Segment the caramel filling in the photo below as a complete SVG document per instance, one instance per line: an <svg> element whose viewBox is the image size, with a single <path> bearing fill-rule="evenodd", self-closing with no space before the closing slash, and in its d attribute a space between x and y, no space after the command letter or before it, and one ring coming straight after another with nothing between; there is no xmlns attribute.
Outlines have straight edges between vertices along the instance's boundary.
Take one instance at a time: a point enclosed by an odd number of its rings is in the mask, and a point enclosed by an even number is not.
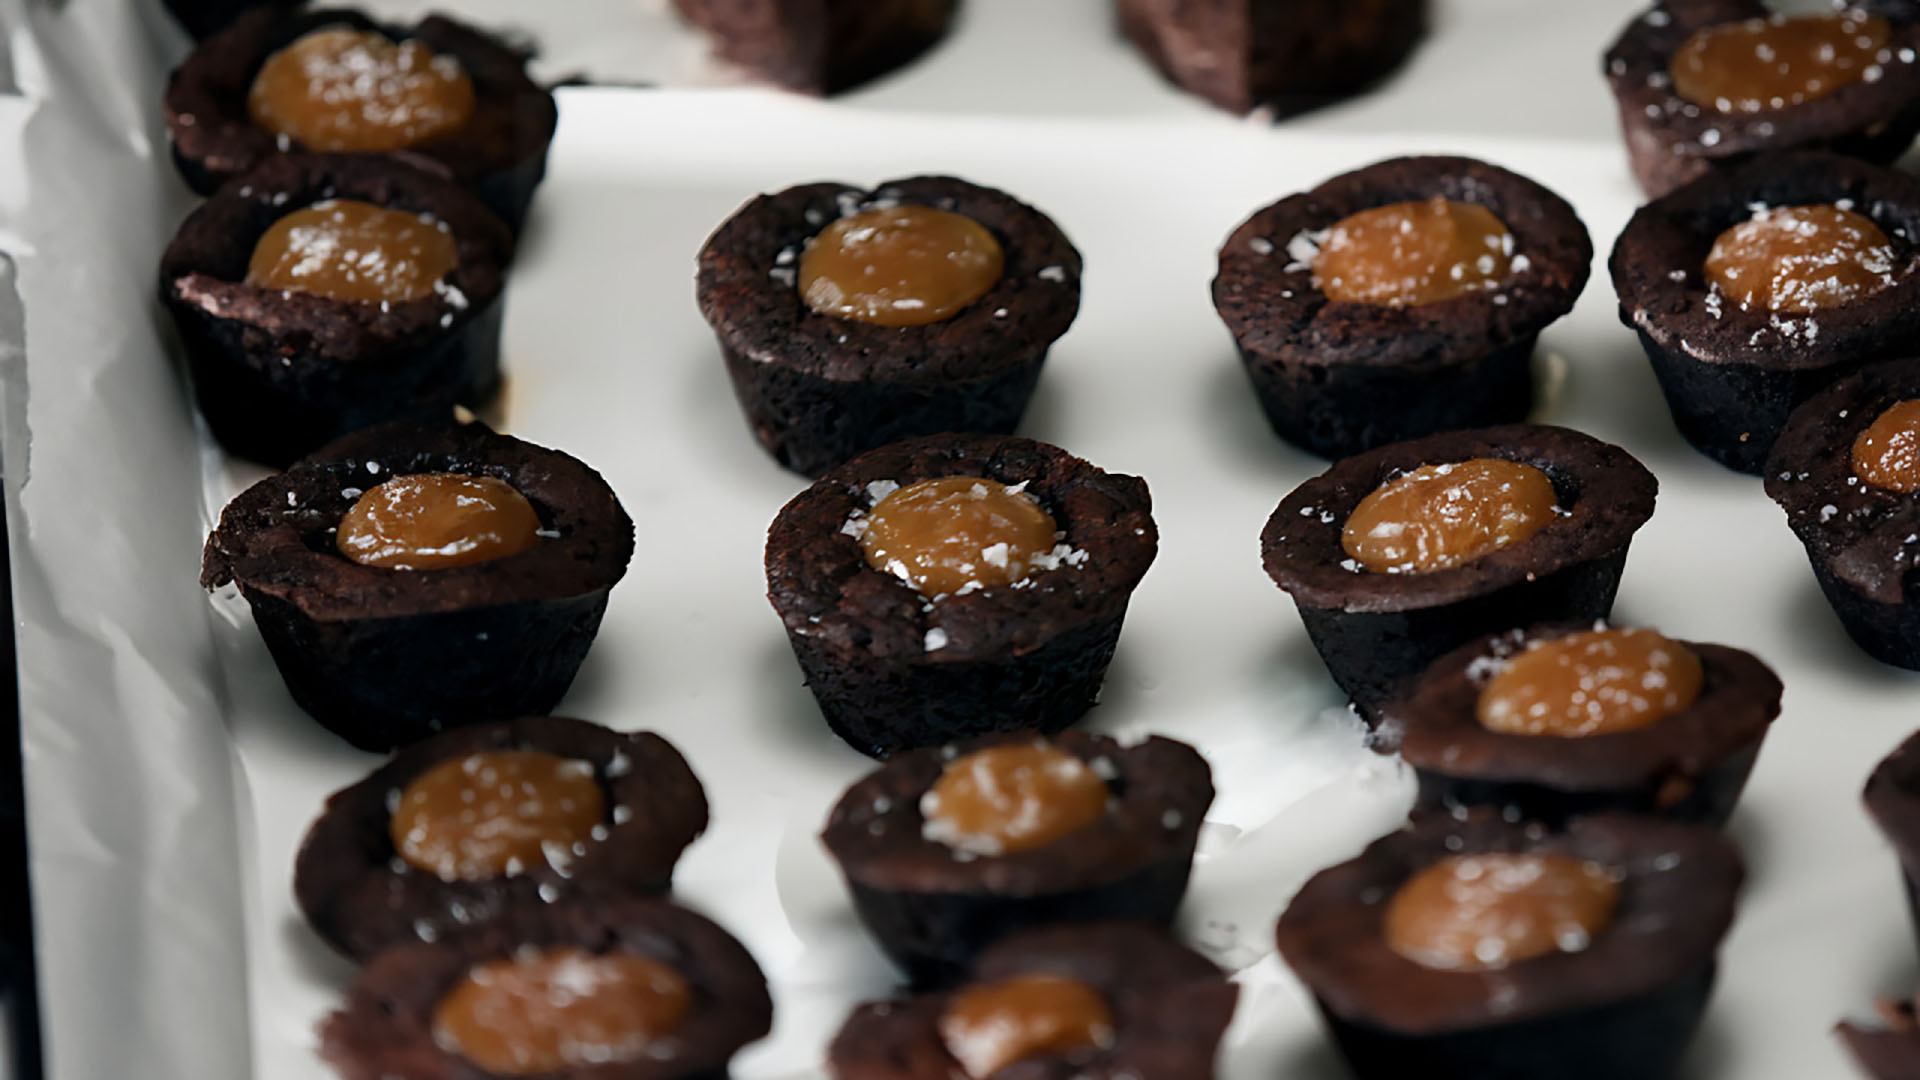
<svg viewBox="0 0 1920 1080"><path fill-rule="evenodd" d="M1891 39L1892 28L1886 19L1858 11L1797 16L1775 15L1707 27L1693 34L1673 56L1670 67L1674 91L1689 102L1725 113L1758 113L1783 109L1827 96L1868 76Z"/></svg>
<svg viewBox="0 0 1920 1080"><path fill-rule="evenodd" d="M1357 504L1343 527L1342 546L1359 567L1370 573L1423 573L1459 566L1529 537L1553 521L1557 513L1556 494L1549 478L1535 466L1501 459L1481 458L1462 462L1423 466L1383 484Z"/></svg>
<svg viewBox="0 0 1920 1080"><path fill-rule="evenodd" d="M338 300L370 303L418 300L429 297L458 263L458 251L450 230L430 215L393 210L354 200L325 200L282 217L263 234L253 250L245 282L256 287L304 292Z"/></svg>
<svg viewBox="0 0 1920 1080"><path fill-rule="evenodd" d="M1533 736L1579 737L1629 731L1647 726L1690 706L1699 696L1704 678L1700 658L1685 646L1647 629L1609 629L1577 633L1537 643L1515 657L1480 691L1476 715L1482 727L1498 733Z"/></svg>
<svg viewBox="0 0 1920 1080"><path fill-rule="evenodd" d="M1110 1046L1114 1038L1114 1024L1110 1009L1098 990L1078 980L1050 974L1030 974L967 987L954 994L936 1024L944 1045L970 1078L984 1078L1011 1064L1028 1059Z"/></svg>
<svg viewBox="0 0 1920 1080"><path fill-rule="evenodd" d="M512 485L491 477L443 473L398 476L363 493L343 517L337 531L336 546L345 557L365 565L397 570L434 570L469 565L506 557L529 549L539 541L540 520L530 503Z"/></svg>
<svg viewBox="0 0 1920 1080"><path fill-rule="evenodd" d="M1043 847L1093 824L1108 812L1109 791L1105 780L1077 756L1042 742L1008 744L977 751L950 762L921 801L925 837L963 852L990 856L1019 853Z"/></svg>
<svg viewBox="0 0 1920 1080"><path fill-rule="evenodd" d="M385 152L407 148L466 125L475 108L473 83L453 56L436 55L426 44L413 40L396 43L379 34L337 27L314 30L269 56L253 80L248 95L248 111L255 124L312 151Z"/></svg>
<svg viewBox="0 0 1920 1080"><path fill-rule="evenodd" d="M459 1055L488 1074L514 1077L545 1075L573 1068L637 1060L679 1028L693 1004L692 988L684 976L666 963L631 953L594 954L575 947L558 947L476 966L439 1001L432 1018L434 1040L445 1051Z"/></svg>
<svg viewBox="0 0 1920 1080"><path fill-rule="evenodd" d="M1619 899L1617 875L1596 863L1561 854L1485 854L1448 857L1412 876L1392 897L1385 917L1384 932L1388 946L1399 955L1429 968L1470 971L1487 970L1559 951L1580 952L1611 923Z"/></svg>
<svg viewBox="0 0 1920 1080"><path fill-rule="evenodd" d="M542 863L563 870L594 836L608 815L593 764L540 751L516 750L482 752L443 761L417 776L402 792L390 817L389 832L395 851L409 864L449 882L514 876Z"/></svg>
<svg viewBox="0 0 1920 1080"><path fill-rule="evenodd" d="M1885 410L1856 438L1852 451L1853 473L1864 483L1874 487L1903 493L1920 490L1920 399L1909 399L1898 402Z"/></svg>
<svg viewBox="0 0 1920 1080"><path fill-rule="evenodd" d="M920 481L889 493L874 506L860 540L869 567L904 579L924 596L939 596L976 588L1010 584L1024 579L1040 558L1051 555L1058 529L1054 520L1022 486L1012 488L987 478L956 476Z"/></svg>
<svg viewBox="0 0 1920 1080"><path fill-rule="evenodd" d="M800 260L798 286L808 306L819 313L890 327L921 325L945 320L975 302L993 287L1003 274L1004 254L994 235L978 222L957 213L909 205L858 213L832 223L809 242Z"/></svg>
<svg viewBox="0 0 1920 1080"><path fill-rule="evenodd" d="M1514 239L1500 219L1483 206L1436 197L1427 200L1397 203L1369 209L1342 219L1332 227L1312 263L1314 283L1330 300L1399 307L1433 304L1493 288L1510 275Z"/></svg>
<svg viewBox="0 0 1920 1080"><path fill-rule="evenodd" d="M1892 284L1896 257L1889 240L1871 218L1834 206L1797 206L1766 209L1718 235L1704 265L1709 280L1743 309L1802 314L1838 307L1872 295Z"/></svg>

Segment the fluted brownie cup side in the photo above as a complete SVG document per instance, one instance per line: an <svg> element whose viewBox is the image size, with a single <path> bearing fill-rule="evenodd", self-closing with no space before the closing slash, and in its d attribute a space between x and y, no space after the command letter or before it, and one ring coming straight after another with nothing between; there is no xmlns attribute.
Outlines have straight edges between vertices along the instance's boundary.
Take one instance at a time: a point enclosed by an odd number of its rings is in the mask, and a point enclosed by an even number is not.
<svg viewBox="0 0 1920 1080"><path fill-rule="evenodd" d="M1865 808L1881 833L1893 849L1901 868L1909 914L1916 936L1920 938L1920 732L1916 732L1878 763L1866 782L1862 797Z"/></svg>
<svg viewBox="0 0 1920 1080"><path fill-rule="evenodd" d="M756 78L791 91L820 96L844 91L911 63L945 37L958 6L958 0L698 0L672 0L677 13L708 36L715 55L746 70Z"/></svg>

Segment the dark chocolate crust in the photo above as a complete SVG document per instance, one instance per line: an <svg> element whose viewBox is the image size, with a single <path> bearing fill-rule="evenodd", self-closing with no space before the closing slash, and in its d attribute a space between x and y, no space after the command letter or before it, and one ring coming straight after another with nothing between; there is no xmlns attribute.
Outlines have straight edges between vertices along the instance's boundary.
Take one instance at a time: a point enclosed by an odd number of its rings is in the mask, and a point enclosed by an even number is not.
<svg viewBox="0 0 1920 1080"><path fill-rule="evenodd" d="M557 108L551 93L532 82L525 73L526 54L479 30L436 14L411 27L376 22L358 11L338 8L295 11L272 5L251 10L200 44L171 75L164 100L175 162L188 185L203 196L276 153L292 148L252 121L247 105L248 91L257 72L271 54L309 32L332 25L379 32L396 41L416 38L440 54L455 56L471 80L476 98L472 118L462 127L413 146L401 156L428 160L470 190L513 229L518 229L545 170L547 151L557 125Z"/></svg>
<svg viewBox="0 0 1920 1080"><path fill-rule="evenodd" d="M911 62L944 37L959 4L956 0L672 0L680 16L709 35L714 53L765 81L800 94L826 95L849 89Z"/></svg>
<svg viewBox="0 0 1920 1080"><path fill-rule="evenodd" d="M1623 322L1638 332L1681 434L1700 451L1733 469L1757 474L1792 410L1816 391L1863 364L1904 354L1920 328L1920 275L1913 272L1920 229L1920 178L1831 154L1806 152L1763 158L1734 171L1711 174L1638 209L1616 243L1609 261ZM1854 211L1871 217L1889 237L1901 265L1893 285L1843 307L1801 316L1742 310L1707 280L1703 266L1717 236L1751 216L1755 207L1849 203Z"/></svg>
<svg viewBox="0 0 1920 1080"><path fill-rule="evenodd" d="M769 528L766 556L769 599L785 625L791 646L830 726L858 750L876 756L999 730L1060 730L1091 709L1117 640L1128 601L1156 555L1158 538L1146 484L1137 477L1106 472L1054 446L1017 437L955 434L911 440L870 452L821 479L786 505ZM846 530L873 506L876 487L955 475L981 476L1025 488L1055 520L1064 544L1079 552L1054 569L1032 571L1023 586L992 587L928 600L901 579L868 566L860 542ZM942 643L929 649L929 633Z"/></svg>
<svg viewBox="0 0 1920 1080"><path fill-rule="evenodd" d="M361 781L334 793L304 839L295 860L293 895L315 933L342 954L363 961L384 947L410 941L430 941L500 916L505 911L575 897L593 898L666 893L679 856L708 825L708 806L700 783L673 745L653 733L622 733L579 720L543 716L446 731L408 746ZM516 876L476 881L447 881L401 861L390 839L391 801L421 774L445 761L502 750L538 750L592 763L608 810L605 832L559 872L543 862Z"/></svg>
<svg viewBox="0 0 1920 1080"><path fill-rule="evenodd" d="M1856 0L1850 5L1887 18L1894 33L1876 79L1854 82L1823 98L1760 114L1724 113L1692 103L1673 91L1670 69L1674 55L1694 33L1715 25L1768 16L1773 10L1760 0L1661 0L1629 23L1605 54L1605 73L1617 103L1632 172L1647 195L1654 199L1717 168L1738 167L1761 153L1797 149L1823 149L1884 164L1897 160L1920 130L1920 70L1914 51L1920 48L1920 29L1911 0Z"/></svg>
<svg viewBox="0 0 1920 1080"><path fill-rule="evenodd" d="M670 965L691 983L695 1004L672 1038L651 1044L661 1052L632 1061L585 1066L543 1077L555 1080L725 1080L732 1055L771 1030L772 1004L763 974L743 945L705 917L662 900L630 898L564 902L517 909L519 917L434 942L399 945L379 953L362 969L347 992L345 1004L320 1025L320 1054L347 1080L493 1080L493 1075L437 1045L432 1032L432 1014L440 1000L477 964L508 959L517 949L574 946L599 954L619 951L641 954Z"/></svg>
<svg viewBox="0 0 1920 1080"><path fill-rule="evenodd" d="M1591 622L1608 616L1632 536L1652 514L1658 482L1625 450L1570 429L1536 425L1511 425L1472 431L1448 432L1383 447L1342 460L1283 499L1261 534L1262 558L1269 577L1293 597L1310 636L1333 677L1370 718L1401 682L1472 639L1522 626L1557 621ZM1483 457L1499 458L1533 464L1551 479L1564 514L1531 537L1459 567L1423 574L1369 574L1356 569L1341 545L1344 523L1360 501L1386 481L1421 466Z"/></svg>
<svg viewBox="0 0 1920 1080"><path fill-rule="evenodd" d="M1173 0L1115 0L1120 30L1167 80L1229 112L1244 113L1265 105L1282 117L1326 105L1369 88L1399 66L1427 31L1427 0L1230 0L1199 5Z"/></svg>
<svg viewBox="0 0 1920 1080"><path fill-rule="evenodd" d="M716 331L734 388L756 438L783 466L816 477L860 453L902 439L952 431L1012 432L1025 409L1049 347L1073 322L1080 301L1081 256L1049 218L1005 193L950 177L919 177L885 182L870 192L836 183L815 183L752 199L718 228L699 254L696 292L702 314ZM948 319L920 326L888 327L815 313L795 288L799 257L809 239L838 218L887 204L923 205L963 214L990 230L1004 250L1004 275L981 299Z"/></svg>
<svg viewBox="0 0 1920 1080"><path fill-rule="evenodd" d="M1789 525L1806 548L1814 573L1843 626L1864 651L1885 663L1920 671L1920 547L1913 538L1920 533L1920 495L1877 488L1860 481L1853 471L1854 442L1889 406L1920 397L1920 360L1905 359L1874 365L1840 380L1808 400L1791 415L1765 466L1765 490L1786 512Z"/></svg>
<svg viewBox="0 0 1920 1080"><path fill-rule="evenodd" d="M1863 793L1863 801L1868 812L1893 849L1902 867L1910 915L1916 934L1920 935L1920 874L1920 732L1916 732L1879 763L1868 778Z"/></svg>
<svg viewBox="0 0 1920 1080"><path fill-rule="evenodd" d="M1044 1055L994 1075L1083 1078L1090 1080L1195 1080L1213 1076L1218 1044L1234 1012L1238 990L1215 965L1158 929L1138 923L1095 923L1030 930L1007 938L982 953L969 981L986 983L1025 975L1050 974L1075 979L1094 988L1106 1001L1114 1019L1113 1045L1070 1055ZM854 1010L828 1049L828 1069L835 1080L950 1080L962 1072L939 1035L938 1023L952 995L931 994L861 1005Z"/></svg>
<svg viewBox="0 0 1920 1080"><path fill-rule="evenodd" d="M633 524L601 476L575 458L474 425L457 426L388 425L350 434L245 491L229 504L206 545L201 578L206 588L236 583L296 702L325 726L363 749L385 750L453 726L544 714L563 696L596 634L610 588L623 576L633 551ZM527 551L476 565L429 571L388 570L354 563L334 550L334 528L361 491L398 474L452 472L501 478L528 498L551 535Z"/></svg>
<svg viewBox="0 0 1920 1080"><path fill-rule="evenodd" d="M164 0L165 5L174 18L197 42L223 28L242 12L257 7L272 6L284 9L298 6L298 0Z"/></svg>
<svg viewBox="0 0 1920 1080"><path fill-rule="evenodd" d="M286 154L269 157L250 173L235 179L189 215L160 259L159 296L178 330L201 413L223 447L240 456L280 467L349 431L393 420L446 421L456 405L479 406L499 387L500 296L514 241L504 224L467 192L441 177L386 156ZM360 303L249 285L245 281L254 246L273 223L293 211L334 196L433 215L450 229L459 256L456 266L430 298L389 304Z"/></svg>
<svg viewBox="0 0 1920 1080"><path fill-rule="evenodd" d="M1848 1023L1837 1024L1836 1030L1864 1074L1874 1080L1920 1080L1920 1022L1916 1018L1915 1002L1909 1000L1897 1002L1881 1002L1879 1007L1887 1026L1870 1028Z"/></svg>
<svg viewBox="0 0 1920 1080"><path fill-rule="evenodd" d="M1710 829L1637 816L1608 814L1576 819L1562 833L1510 823L1484 808L1459 818L1432 814L1370 845L1360 857L1317 874L1296 895L1277 924L1281 955L1313 993L1361 1080L1418 1074L1449 1078L1542 1076L1668 1077L1703 1011L1719 944L1731 923L1744 869L1734 844ZM1449 855L1492 852L1557 852L1600 863L1624 874L1613 921L1581 952L1554 952L1486 972L1427 968L1396 953L1386 943L1382 923L1391 897L1414 874Z"/></svg>
<svg viewBox="0 0 1920 1080"><path fill-rule="evenodd" d="M1505 668L1504 661L1538 643L1594 628L1594 624L1556 623L1485 637L1444 656L1381 708L1380 736L1417 772L1420 805L1436 809L1478 805L1514 808L1523 819L1559 822L1577 815L1609 811L1649 813L1716 826L1724 824L1743 788L1769 726L1778 715L1782 690L1778 677L1752 654L1725 646L1679 641L1700 659L1705 679L1699 697L1684 709L1635 731L1573 738L1503 734L1488 730L1477 721L1476 708L1482 688Z"/></svg>
<svg viewBox="0 0 1920 1080"><path fill-rule="evenodd" d="M924 837L920 801L951 759L980 748L1036 737L1022 734L999 734L949 748L927 748L899 755L848 789L830 815L821 839L845 876L860 917L883 949L920 986L947 985L966 971L975 955L994 941L1022 927L1100 919L1130 919L1168 926L1184 894L1198 832L1214 794L1208 763L1189 745L1158 737L1127 747L1106 736L1067 731L1051 741L1106 775L1117 804L1101 820L1050 845L1017 854L967 858L946 845Z"/></svg>
<svg viewBox="0 0 1920 1080"><path fill-rule="evenodd" d="M1229 328L1269 421L1281 437L1322 456L1340 458L1388 443L1447 430L1523 420L1532 404L1531 356L1539 331L1568 312L1587 282L1593 251L1587 231L1570 205L1549 190L1512 172L1464 157L1412 157L1389 160L1346 174L1262 209L1233 231L1220 252L1218 274L1211 285L1215 306ZM1373 207L1437 196L1485 206L1504 222L1515 239L1514 269L1499 288L1444 302L1404 308L1332 301L1315 285L1311 264L1313 238L1348 216Z"/></svg>

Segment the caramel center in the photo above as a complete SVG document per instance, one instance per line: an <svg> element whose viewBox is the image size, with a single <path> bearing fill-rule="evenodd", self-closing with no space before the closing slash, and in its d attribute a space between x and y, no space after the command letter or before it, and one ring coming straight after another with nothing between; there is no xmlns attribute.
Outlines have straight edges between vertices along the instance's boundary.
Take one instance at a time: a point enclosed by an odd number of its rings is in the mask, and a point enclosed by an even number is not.
<svg viewBox="0 0 1920 1080"><path fill-rule="evenodd" d="M400 302L427 298L458 263L458 251L450 230L430 215L393 210L354 200L325 200L282 217L264 233L254 248L245 282L256 287L304 292L338 300L362 302Z"/></svg>
<svg viewBox="0 0 1920 1080"><path fill-rule="evenodd" d="M1029 974L967 987L954 994L938 1021L938 1031L948 1051L971 1078L984 1078L1017 1061L1112 1045L1115 1027L1110 1009L1099 992L1082 981L1050 974Z"/></svg>
<svg viewBox="0 0 1920 1080"><path fill-rule="evenodd" d="M1834 206L1795 206L1765 209L1717 236L1704 266L1709 279L1744 310L1761 309L1777 312L1803 314L1845 305L1878 292L1892 284L1896 256L1887 237L1871 218Z"/></svg>
<svg viewBox="0 0 1920 1080"><path fill-rule="evenodd" d="M1698 698L1704 678L1700 659L1691 649L1647 629L1609 629L1576 633L1537 643L1515 657L1481 691L1477 706L1478 721L1488 730L1513 735L1578 737L1636 730L1685 709Z"/></svg>
<svg viewBox="0 0 1920 1080"><path fill-rule="evenodd" d="M925 596L939 596L982 587L1007 585L1024 579L1036 565L1050 562L1057 531L1056 522L1022 486L1009 487L987 478L956 476L920 481L889 493L873 507L860 541L869 566L903 579Z"/></svg>
<svg viewBox="0 0 1920 1080"><path fill-rule="evenodd" d="M926 207L909 205L861 212L832 223L809 242L800 260L798 285L808 306L823 314L894 327L920 325L945 320L973 303L992 288L1003 274L1004 254L994 235L978 222L959 214Z"/></svg>
<svg viewBox="0 0 1920 1080"><path fill-rule="evenodd" d="M1426 465L1388 481L1360 501L1345 523L1341 546L1364 571L1375 573L1423 573L1460 566L1533 535L1552 521L1557 513L1556 495L1550 479L1536 466L1501 459L1483 458L1454 463Z"/></svg>
<svg viewBox="0 0 1920 1080"><path fill-rule="evenodd" d="M443 761L417 776L402 792L390 817L389 830L394 849L408 863L448 881L479 880L516 875L537 864L566 868L607 818L604 800L592 763L540 751L514 750L476 753Z"/></svg>
<svg viewBox="0 0 1920 1080"><path fill-rule="evenodd" d="M1670 67L1674 90L1687 101L1725 113L1757 113L1783 109L1830 95L1841 88L1869 77L1891 36L1891 25L1882 17L1855 12L1795 16L1773 15L1707 27L1693 34L1674 55Z"/></svg>
<svg viewBox="0 0 1920 1080"><path fill-rule="evenodd" d="M491 477L443 473L398 476L362 493L339 523L336 542L341 553L356 562L385 569L428 570L464 566L509 556L528 549L538 542L539 518L530 503L512 485Z"/></svg>
<svg viewBox="0 0 1920 1080"><path fill-rule="evenodd" d="M1106 814L1110 792L1104 779L1077 756L1040 741L992 747L952 760L921 801L925 838L977 855L1015 854L1043 847L1090 825Z"/></svg>
<svg viewBox="0 0 1920 1080"><path fill-rule="evenodd" d="M433 1035L440 1048L462 1057L488 1074L519 1077L551 1074L573 1068L636 1060L678 1029L693 1005L692 989L684 975L660 961L630 953L593 954L575 947L558 947L474 966L440 1001L433 1014Z"/></svg>
<svg viewBox="0 0 1920 1080"><path fill-rule="evenodd" d="M1427 305L1492 288L1508 277L1513 264L1513 238L1499 218L1483 206L1435 197L1426 200L1391 204L1365 210L1338 221L1329 232L1312 264L1315 285L1332 300L1397 307Z"/></svg>
<svg viewBox="0 0 1920 1080"><path fill-rule="evenodd" d="M1603 865L1561 854L1483 854L1448 857L1414 875L1395 893L1386 912L1384 930L1388 946L1403 957L1430 968L1472 971L1493 969L1558 951L1580 952L1611 923L1620 892L1616 876Z"/></svg>
<svg viewBox="0 0 1920 1080"><path fill-rule="evenodd" d="M1920 399L1908 399L1896 403L1882 412L1855 440L1852 451L1853 473L1863 482L1873 487L1905 493L1920 490Z"/></svg>
<svg viewBox="0 0 1920 1080"><path fill-rule="evenodd" d="M456 58L435 54L426 44L411 39L397 44L379 34L337 27L314 30L269 56L252 81L247 106L255 124L313 151L382 152L404 149L464 126L474 110L476 92Z"/></svg>

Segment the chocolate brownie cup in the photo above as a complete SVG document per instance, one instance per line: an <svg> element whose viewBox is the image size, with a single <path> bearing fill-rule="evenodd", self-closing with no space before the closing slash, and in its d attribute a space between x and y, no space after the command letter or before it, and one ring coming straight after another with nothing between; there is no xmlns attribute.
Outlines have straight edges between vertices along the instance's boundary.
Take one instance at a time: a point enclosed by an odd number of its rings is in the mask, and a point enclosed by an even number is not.
<svg viewBox="0 0 1920 1080"><path fill-rule="evenodd" d="M1121 31L1161 74L1177 86L1231 112L1246 113L1262 105L1283 116L1325 105L1369 88L1399 66L1426 32L1427 0L1286 0L1238 0L1200 5L1171 0L1115 0Z"/></svg>
<svg viewBox="0 0 1920 1080"><path fill-rule="evenodd" d="M1214 796L1209 765L1191 746L1157 736L1129 746L1104 736L1069 731L1049 739L1029 734L1001 734L945 748L925 748L898 756L849 788L832 811L821 838L846 879L858 915L884 951L920 986L946 985L962 975L982 948L1024 926L1125 918L1168 926L1185 892L1200 824Z"/></svg>
<svg viewBox="0 0 1920 1080"><path fill-rule="evenodd" d="M1883 1026L1872 1028L1843 1022L1835 1028L1863 1073L1875 1080L1913 1080L1920 1075L1920 1021L1913 999L1898 1001L1880 1001L1877 1009Z"/></svg>
<svg viewBox="0 0 1920 1080"><path fill-rule="evenodd" d="M201 581L208 590L235 583L296 703L332 731L362 749L386 750L450 727L546 713L564 695L597 632L611 587L624 575L633 550L633 524L600 474L575 458L471 424L454 426L384 425L349 435L244 491L227 506L206 545Z"/></svg>
<svg viewBox="0 0 1920 1080"><path fill-rule="evenodd" d="M525 53L463 23L434 14L412 27L380 23L352 9L289 10L277 5L250 10L201 43L171 75L164 101L174 160L189 187L205 196L275 153L296 149L318 152L402 153L464 185L511 227L519 228L543 174L558 115L553 96L527 78Z"/></svg>
<svg viewBox="0 0 1920 1080"><path fill-rule="evenodd" d="M1887 664L1920 671L1920 504L1920 360L1907 359L1870 366L1833 384L1794 410L1766 465L1765 491L1785 510L1790 527L1806 548L1816 579L1848 634L1866 653Z"/></svg>
<svg viewBox="0 0 1920 1080"><path fill-rule="evenodd" d="M1567 202L1526 178L1481 162L1454 156L1391 159L1347 174L1262 209L1237 228L1222 248L1212 290L1215 306L1233 336L1265 414L1277 435L1314 453L1335 458L1437 431L1524 420L1533 403L1531 361L1539 331L1569 311L1587 282L1593 249L1584 226Z"/></svg>
<svg viewBox="0 0 1920 1080"><path fill-rule="evenodd" d="M298 0L164 0L166 7L180 25L196 40L200 40L223 28L241 13L254 8L271 6L283 9L298 7Z"/></svg>
<svg viewBox="0 0 1920 1080"><path fill-rule="evenodd" d="M764 975L745 948L722 928L693 912L660 900L627 899L538 905L523 909L522 918L426 943L399 945L378 954L357 974L343 1005L320 1025L320 1054L347 1080L489 1080L536 1075L555 1080L725 1080L734 1053L770 1032L773 1009Z"/></svg>
<svg viewBox="0 0 1920 1080"><path fill-rule="evenodd" d="M1920 935L1920 731L1906 740L1874 768L1864 788L1863 800L1869 814L1893 848L1902 868L1910 914L1916 933Z"/></svg>
<svg viewBox="0 0 1920 1080"><path fill-rule="evenodd" d="M910 63L944 37L957 7L957 0L672 0L681 17L710 36L715 55L742 68L758 79L801 94L826 95L845 90Z"/></svg>
<svg viewBox="0 0 1920 1080"><path fill-rule="evenodd" d="M750 200L714 233L698 256L697 293L701 312L717 334L733 388L755 437L782 465L814 478L866 450L902 439L951 431L1011 433L1026 408L1049 347L1071 325L1079 306L1081 259L1048 217L1002 192L950 177L920 177L883 183L870 192L830 182L805 185Z"/></svg>
<svg viewBox="0 0 1920 1080"><path fill-rule="evenodd" d="M385 156L288 154L272 157L219 191L186 219L160 259L159 296L178 331L200 409L217 440L237 455L279 467L347 432L390 420L448 421L456 405L478 406L499 387L500 296L514 241L505 226L469 193L441 178Z"/></svg>
<svg viewBox="0 0 1920 1080"><path fill-rule="evenodd" d="M1015 935L982 952L965 982L950 992L863 1004L854 1010L828 1049L828 1070L835 1080L949 1080L953 1078L1027 1074L1103 1080L1198 1080L1212 1076L1219 1043L1234 1012L1238 990L1215 965L1158 929L1143 924L1120 922L1040 929Z"/></svg>
<svg viewBox="0 0 1920 1080"><path fill-rule="evenodd" d="M1336 1043L1359 1080L1423 1076L1437 1080L1536 1077L1587 1080L1671 1077L1704 1011L1715 974L1717 949L1731 922L1744 869L1736 847L1713 830L1651 818L1611 814L1575 819L1561 833L1509 823L1496 813L1480 809L1459 820L1439 814L1377 841L1358 858L1315 875L1291 902L1276 929L1281 955L1314 995Z"/></svg>
<svg viewBox="0 0 1920 1080"><path fill-rule="evenodd" d="M459 728L414 743L360 781L333 794L301 845L295 862L294 895L315 933L341 953L362 961L386 946L414 940L429 941L519 909L574 897L594 898L666 893L680 853L707 827L708 809L701 785L675 747L653 733L621 733L576 719L541 717Z"/></svg>
<svg viewBox="0 0 1920 1080"><path fill-rule="evenodd" d="M1700 451L1733 469L1757 474L1793 408L1826 384L1864 363L1905 354L1920 328L1920 276L1915 276L1915 238L1920 237L1920 178L1833 155L1808 152L1765 158L1733 171L1709 175L1639 209L1617 241L1609 263L1624 323L1637 331L1681 434Z"/></svg>
<svg viewBox="0 0 1920 1080"><path fill-rule="evenodd" d="M1288 494L1268 521L1261 538L1264 567L1278 586L1292 595L1311 640L1337 683L1370 719L1403 681L1469 641L1516 627L1559 621L1591 622L1608 616L1633 534L1652 514L1658 483L1627 451L1567 428L1512 425L1447 433L1390 445L1342 460Z"/></svg>
<svg viewBox="0 0 1920 1080"><path fill-rule="evenodd" d="M1016 437L952 434L907 441L868 453L827 475L785 505L769 529L766 558L769 599L784 624L801 670L830 728L853 747L875 757L994 731L1024 729L1054 732L1072 724L1093 706L1119 637L1128 601L1156 555L1158 537L1144 480L1104 471L1051 445Z"/></svg>
<svg viewBox="0 0 1920 1080"><path fill-rule="evenodd" d="M1526 819L1552 822L1603 811L1647 813L1716 826L1724 823L1740 796L1771 723L1778 715L1782 689L1778 678L1752 654L1723 646L1672 640L1652 630L1612 628L1592 623L1556 623L1485 637L1444 656L1381 708L1381 743L1396 747L1418 776L1420 805L1441 810L1482 804L1511 809Z"/></svg>
<svg viewBox="0 0 1920 1080"><path fill-rule="evenodd" d="M1907 0L1864 0L1821 14L1778 15L1760 0L1661 0L1631 22L1605 54L1605 72L1617 102L1632 171L1648 197L1659 197L1719 167L1738 166L1763 153L1799 149L1824 149L1885 164L1900 157L1920 129L1920 18Z"/></svg>

